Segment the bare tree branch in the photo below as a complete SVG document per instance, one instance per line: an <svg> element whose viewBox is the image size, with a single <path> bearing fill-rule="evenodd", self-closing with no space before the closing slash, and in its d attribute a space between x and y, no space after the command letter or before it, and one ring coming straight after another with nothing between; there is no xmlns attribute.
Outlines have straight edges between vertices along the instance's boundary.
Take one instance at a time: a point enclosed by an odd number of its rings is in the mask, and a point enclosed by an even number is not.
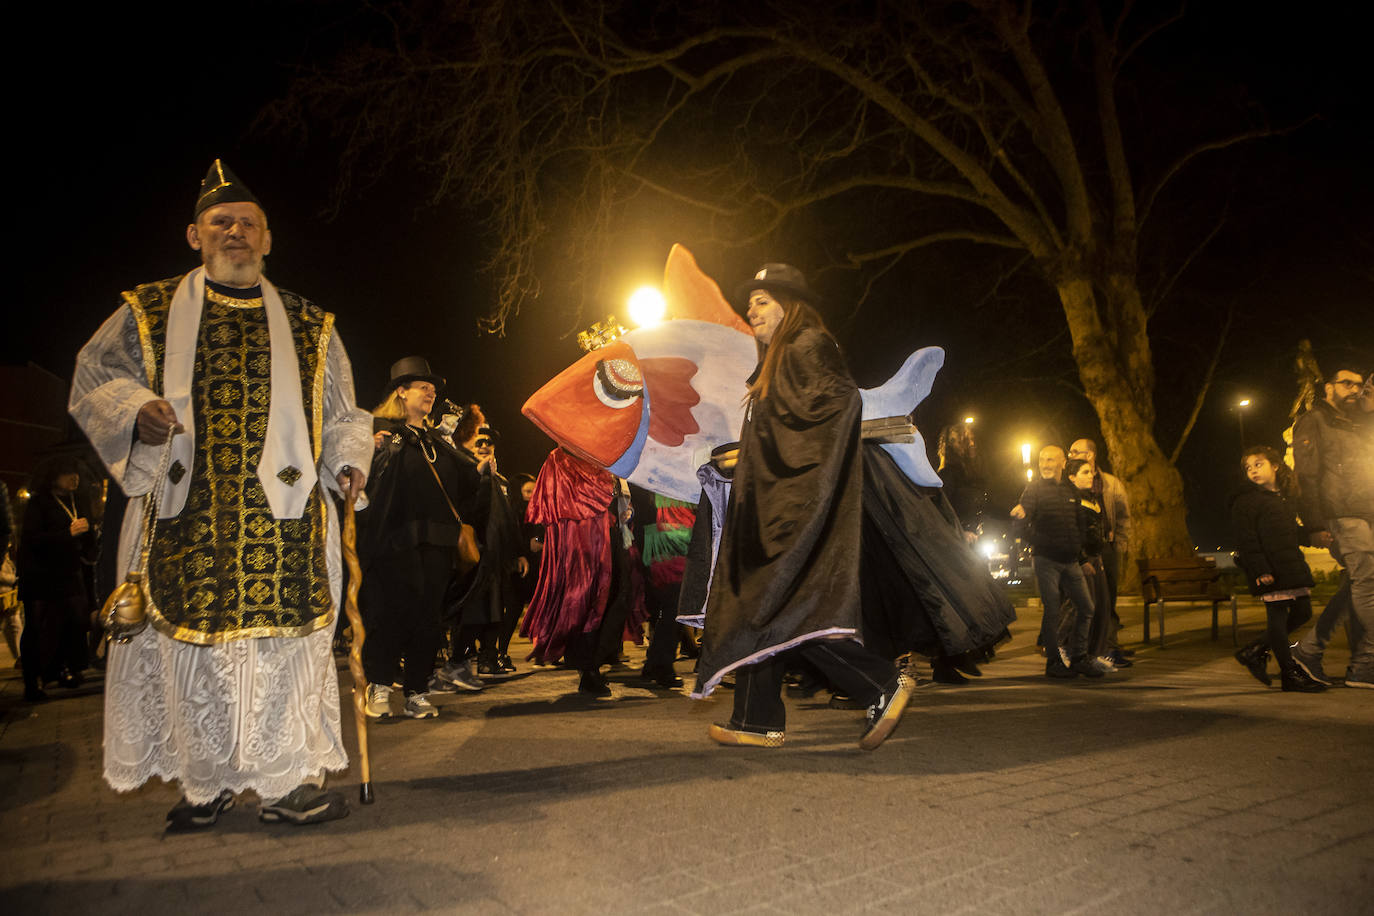
<svg viewBox="0 0 1374 916"><path fill-rule="evenodd" d="M1226 316L1210 360L1201 382L1190 414L1168 459L1171 465L1175 465L1200 414L1203 404L1210 389L1221 354L1225 346L1234 317L1236 308L1234 298L1228 304Z"/></svg>

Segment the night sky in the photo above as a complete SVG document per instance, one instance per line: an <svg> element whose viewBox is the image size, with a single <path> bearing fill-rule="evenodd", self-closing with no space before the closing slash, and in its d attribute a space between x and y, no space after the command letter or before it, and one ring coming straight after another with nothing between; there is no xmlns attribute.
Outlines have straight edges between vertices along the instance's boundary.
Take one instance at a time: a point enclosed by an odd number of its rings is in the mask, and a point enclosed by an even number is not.
<svg viewBox="0 0 1374 916"><path fill-rule="evenodd" d="M12 141L20 166L11 173L21 200L21 297L9 312L2 362L33 363L68 378L75 352L116 305L119 290L183 272L198 263L183 239L199 180L214 157L223 157L266 204L275 238L268 276L334 312L355 367L360 405L370 408L381 398L392 360L419 352L450 380L449 396L481 402L504 437L500 453L504 473L535 472L551 443L517 413L526 396L580 354L563 324L533 306L519 314L502 338L480 335L474 320L491 302L491 283L477 268L491 241L462 198L430 204L426 179L400 161L334 214L327 213L336 160L316 130L306 144L253 126L262 105L286 91L294 63L323 53L351 32L346 3L250 2L184 10L157 20L133 6L100 6L77 15L50 4L18 7L10 39L39 49L41 61L11 65ZM1233 180L1236 191L1233 220L1173 315L1159 317L1160 427L1176 430L1187 395L1168 387L1208 358L1208 344L1190 340L1189 328L1211 332L1227 302L1237 302L1238 317L1213 386L1181 459L1197 542L1206 550L1227 543L1223 495L1238 482L1239 424L1233 404L1245 395L1254 402L1244 419L1246 440L1277 444L1294 391L1289 365L1298 338L1311 336L1320 353L1339 343L1374 349L1374 133L1368 117L1365 32L1331 8L1303 19L1210 3L1170 34L1171 79L1187 81L1191 72L1228 73L1280 124L1318 117L1291 135L1211 158L1193 181ZM940 424L975 414L992 475L994 507L1010 506L1019 485L1021 440L1040 443L1098 434L1091 409L1065 382L1064 346L1044 358L1044 378L1020 359L993 365L1018 342L998 339L997 323L967 321L959 278L979 271L981 251L943 253L911 288L899 321L877 301L838 331L861 385L878 385L919 345L943 344L949 356L935 393L917 415L931 445ZM660 277L665 248L618 263L628 287ZM1042 321L1048 339L1063 328L1063 317L1050 306ZM727 291L742 277L715 276ZM758 251L757 262L779 259L776 252Z"/></svg>

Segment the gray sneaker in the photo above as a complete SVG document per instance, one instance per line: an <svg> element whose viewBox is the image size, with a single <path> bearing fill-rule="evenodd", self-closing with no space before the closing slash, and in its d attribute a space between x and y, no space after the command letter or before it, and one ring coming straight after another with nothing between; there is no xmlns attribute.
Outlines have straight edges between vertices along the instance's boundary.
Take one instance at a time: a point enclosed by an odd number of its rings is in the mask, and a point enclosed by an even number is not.
<svg viewBox="0 0 1374 916"><path fill-rule="evenodd" d="M1346 677L1344 681L1345 686L1353 688L1374 689L1374 673L1367 671L1356 672L1354 669L1347 669Z"/></svg>
<svg viewBox="0 0 1374 916"><path fill-rule="evenodd" d="M1315 681L1329 687L1333 682L1323 671L1321 656L1304 651L1299 643L1290 648L1292 659L1305 673Z"/></svg>
<svg viewBox="0 0 1374 916"><path fill-rule="evenodd" d="M435 673L434 677L453 685L458 689L475 692L484 689L484 683L470 672L465 664L459 663L449 663Z"/></svg>
<svg viewBox="0 0 1374 916"><path fill-rule="evenodd" d="M261 806L258 819L265 823L286 823L298 826L319 823L348 816L349 810L347 803L339 793L310 785L302 785L275 802Z"/></svg>
<svg viewBox="0 0 1374 916"><path fill-rule="evenodd" d="M365 709L366 716L374 719L387 718L392 716L390 704L392 689L389 685L377 684L368 684L366 696Z"/></svg>
<svg viewBox="0 0 1374 916"><path fill-rule="evenodd" d="M406 695L404 713L407 717L415 719L423 719L434 718L438 716L438 710L428 699L426 694L417 693Z"/></svg>
<svg viewBox="0 0 1374 916"><path fill-rule="evenodd" d="M427 685L428 693L435 694L450 694L457 693L459 689L455 684L442 678L437 670L431 677Z"/></svg>

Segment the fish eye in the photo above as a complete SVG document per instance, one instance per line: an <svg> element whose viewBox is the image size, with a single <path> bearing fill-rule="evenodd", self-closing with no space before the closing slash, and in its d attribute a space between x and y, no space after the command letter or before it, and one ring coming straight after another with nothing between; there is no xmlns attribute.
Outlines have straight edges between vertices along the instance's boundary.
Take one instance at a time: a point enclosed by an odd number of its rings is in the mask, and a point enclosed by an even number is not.
<svg viewBox="0 0 1374 916"><path fill-rule="evenodd" d="M637 364L629 360L617 358L597 362L593 383L593 389L598 399L605 405L614 409L623 409L630 406L643 395L643 380Z"/></svg>

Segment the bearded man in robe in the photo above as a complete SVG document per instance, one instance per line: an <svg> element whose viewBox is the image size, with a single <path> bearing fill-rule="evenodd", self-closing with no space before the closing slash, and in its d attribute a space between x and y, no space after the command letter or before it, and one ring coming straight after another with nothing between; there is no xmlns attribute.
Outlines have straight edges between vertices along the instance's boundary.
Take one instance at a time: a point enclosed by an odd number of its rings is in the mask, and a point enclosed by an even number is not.
<svg viewBox="0 0 1374 916"><path fill-rule="evenodd" d="M123 292L120 306L80 351L68 408L131 501L120 536L119 576L146 550L147 628L110 648L106 685L104 777L116 791L130 791L154 776L178 783L184 796L166 816L169 831L209 828L246 790L258 794L261 821L303 824L343 817L349 809L341 794L324 789L324 773L347 768L331 643L340 594L340 540L334 496L360 495L373 453L370 415L356 406L351 366L330 313L269 282L262 271L273 240L263 206L238 178L217 159L202 182L185 237L203 265L185 274ZM154 520L145 545L144 512ZM157 507L142 505L160 491Z"/></svg>

